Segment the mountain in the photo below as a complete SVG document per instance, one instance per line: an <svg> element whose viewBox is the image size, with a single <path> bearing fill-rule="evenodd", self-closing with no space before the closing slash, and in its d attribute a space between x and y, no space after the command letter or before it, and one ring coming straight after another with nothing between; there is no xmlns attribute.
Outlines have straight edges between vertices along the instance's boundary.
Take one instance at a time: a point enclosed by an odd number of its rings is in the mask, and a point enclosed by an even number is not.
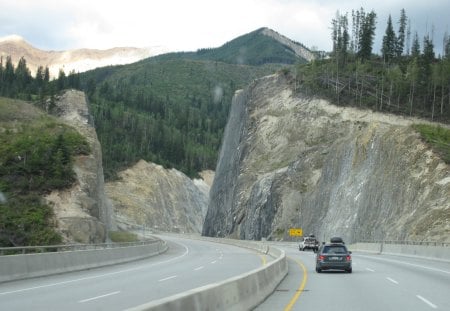
<svg viewBox="0 0 450 311"><path fill-rule="evenodd" d="M252 65L261 65L270 63L291 64L308 62L316 58L315 54L305 46L286 37L271 29L264 27L244 35L238 37L217 48L213 48L199 49L195 52L186 52L170 53L161 55L151 59L158 61L158 60L178 58L197 60L202 60L217 61L231 64Z"/></svg>
<svg viewBox="0 0 450 311"><path fill-rule="evenodd" d="M71 71L80 72L84 72L98 67L102 67L112 65L127 64L135 62L145 58L167 52L166 48L160 47L143 48L125 47L117 47L105 50L91 49L77 49L65 51L46 51L35 48L27 42L22 37L15 35L0 38L0 56L4 58L10 55L15 67L22 56L24 57L33 76L39 66L48 66L51 77L56 78L61 68L68 75Z"/></svg>
<svg viewBox="0 0 450 311"><path fill-rule="evenodd" d="M308 61L314 57L312 53L302 45L294 42L267 28L262 28L232 40L217 48L211 49L201 49L195 52L170 53L148 58L129 65L105 67L86 72L79 76L88 95L98 134L103 147L104 167L107 178L113 177L115 173L132 165L141 159L181 171L192 178L202 170L215 168L218 152L232 97L236 90L242 88L255 79L275 72L287 66Z"/></svg>
<svg viewBox="0 0 450 311"><path fill-rule="evenodd" d="M289 239L289 228L302 228L306 234L314 234L324 242L333 236L340 236L349 242L365 240L437 241L450 242L450 165L422 139L414 124L431 124L424 120L379 113L368 110L333 105L325 100L294 93L291 78L279 73L259 79L235 94L226 128L213 183L210 193L210 201L203 228L203 235L249 239ZM438 131L450 130L448 125L439 124Z"/></svg>

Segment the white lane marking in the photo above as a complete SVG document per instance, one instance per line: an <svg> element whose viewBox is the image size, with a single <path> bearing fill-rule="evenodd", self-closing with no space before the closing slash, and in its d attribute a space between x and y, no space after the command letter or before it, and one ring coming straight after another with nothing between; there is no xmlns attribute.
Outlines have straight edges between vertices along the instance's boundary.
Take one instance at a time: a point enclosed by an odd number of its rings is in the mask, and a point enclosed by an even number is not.
<svg viewBox="0 0 450 311"><path fill-rule="evenodd" d="M158 280L158 282L161 282L169 280L177 277L177 275L173 276L172 276Z"/></svg>
<svg viewBox="0 0 450 311"><path fill-rule="evenodd" d="M194 269L196 271L200 270L204 268L204 266L201 266Z"/></svg>
<svg viewBox="0 0 450 311"><path fill-rule="evenodd" d="M386 278L386 279L395 284L399 284L398 281L395 280L389 277Z"/></svg>
<svg viewBox="0 0 450 311"><path fill-rule="evenodd" d="M79 301L79 303L83 303L88 302L90 301L99 299L114 295L121 293L119 292L121 291L117 291L115 292L114 292L98 296L95 297L82 300Z"/></svg>
<svg viewBox="0 0 450 311"><path fill-rule="evenodd" d="M213 261L210 263L213 264L217 263L217 260Z"/></svg>
<svg viewBox="0 0 450 311"><path fill-rule="evenodd" d="M158 262L151 264L134 268L122 270L114 272L93 276L71 280L44 285L26 288L5 292L0 292L0 296L10 294L17 293L34 290L62 285L78 282L95 279L114 275L142 269L146 268L150 266L155 266L161 264L168 263L172 261L176 260L185 256L189 253L189 249L184 245L180 244L185 248L185 252L179 256L163 261Z"/></svg>
<svg viewBox="0 0 450 311"><path fill-rule="evenodd" d="M436 309L437 309L437 306L430 302L430 301L419 295L416 295L417 299L418 298L431 307L431 308Z"/></svg>
<svg viewBox="0 0 450 311"><path fill-rule="evenodd" d="M370 268L367 268L365 269L371 272L375 272L376 271Z"/></svg>
<svg viewBox="0 0 450 311"><path fill-rule="evenodd" d="M379 258L370 256L362 255L358 255L358 257L362 257L379 260L382 261L386 261L391 262L398 263L411 266L425 269L437 272L445 273L450 275L450 271L434 268L426 266L414 264L397 260L388 259L384 258Z"/></svg>

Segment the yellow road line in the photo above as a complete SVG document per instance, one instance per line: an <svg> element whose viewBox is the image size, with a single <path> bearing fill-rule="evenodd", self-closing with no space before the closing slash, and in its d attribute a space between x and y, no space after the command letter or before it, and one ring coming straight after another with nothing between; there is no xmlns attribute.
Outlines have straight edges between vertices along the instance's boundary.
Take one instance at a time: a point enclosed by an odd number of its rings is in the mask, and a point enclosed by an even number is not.
<svg viewBox="0 0 450 311"><path fill-rule="evenodd" d="M296 293L290 301L288 305L284 308L284 311L290 311L293 307L296 302L303 291L305 287L307 280L307 272L306 268L303 263L299 261L292 258L288 257L289 259L294 261L295 262L299 265L303 272L303 276L302 281Z"/></svg>

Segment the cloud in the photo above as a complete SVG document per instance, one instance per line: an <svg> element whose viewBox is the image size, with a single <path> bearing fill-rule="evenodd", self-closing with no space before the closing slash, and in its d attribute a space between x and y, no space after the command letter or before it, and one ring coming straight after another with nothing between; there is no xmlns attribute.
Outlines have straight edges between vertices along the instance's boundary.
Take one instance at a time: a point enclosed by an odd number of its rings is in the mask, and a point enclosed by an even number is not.
<svg viewBox="0 0 450 311"><path fill-rule="evenodd" d="M351 14L352 9L359 9L361 5L360 1L308 0L235 0L222 1L200 0L126 0L22 0L18 1L0 0L0 20L0 36L15 34L21 35L32 44L42 49L69 49L86 47L104 49L119 46L164 46L174 50L192 51L201 48L217 47L239 36L262 27L268 27L298 42L324 50L331 50L331 21L337 10ZM434 24L436 45L448 27L448 19L446 15L450 10L449 0L420 1L416 0L405 0L389 1L369 0L363 5L366 11L374 10L378 14L376 42L381 42L388 14L392 14L393 22L397 22L401 8L405 8L407 15L411 18L413 31L417 30L422 37ZM379 48L374 49L379 53Z"/></svg>

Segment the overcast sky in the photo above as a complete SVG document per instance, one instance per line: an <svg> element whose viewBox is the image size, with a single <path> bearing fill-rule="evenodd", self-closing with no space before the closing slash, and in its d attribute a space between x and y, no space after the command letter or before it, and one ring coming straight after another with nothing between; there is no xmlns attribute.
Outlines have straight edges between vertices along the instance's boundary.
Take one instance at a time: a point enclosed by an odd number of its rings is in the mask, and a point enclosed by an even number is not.
<svg viewBox="0 0 450 311"><path fill-rule="evenodd" d="M0 37L15 34L22 36L35 47L45 50L62 50L80 48L93 48L104 49L122 46L147 47L154 46L163 46L172 51L194 51L200 48L217 47L237 37L262 27L268 27L291 39L308 46L328 51L331 49L330 31L331 20L338 10L342 13L348 12L350 18L352 9L358 10L362 5L367 12L373 9L377 14L377 31L375 52L379 53L379 44L386 28L387 17L391 13L396 31L401 8L405 8L407 16L411 19L412 31L417 31L421 39L428 30L429 34L434 26L435 54L442 54L442 38L450 25L450 0L370 0L366 1L340 0L149 0L0 0Z"/></svg>

